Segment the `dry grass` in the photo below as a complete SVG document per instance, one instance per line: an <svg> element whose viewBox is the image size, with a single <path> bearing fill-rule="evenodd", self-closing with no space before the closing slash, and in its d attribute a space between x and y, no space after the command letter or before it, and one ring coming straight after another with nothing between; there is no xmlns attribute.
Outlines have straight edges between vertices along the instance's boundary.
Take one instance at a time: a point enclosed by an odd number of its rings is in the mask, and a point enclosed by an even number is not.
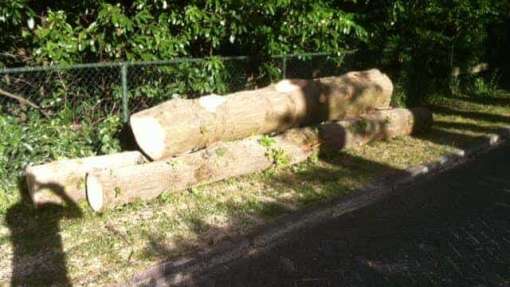
<svg viewBox="0 0 510 287"><path fill-rule="evenodd" d="M375 177L413 165L433 160L453 149L469 145L485 134L491 133L501 126L510 123L510 95L502 95L484 99L454 98L431 101L435 115L436 125L431 131L418 137L403 137L387 142L378 142L352 150L333 154L318 154L305 163L280 170L267 172L221 182L173 194L164 194L156 200L149 202L139 202L99 215L92 214L86 206L82 205L82 213L57 207L37 212L20 203L10 207L0 231L0 284L8 284L13 274L17 277L23 276L26 284L44 284L45 280L58 280L62 283L69 281L76 285L99 285L126 280L137 271L164 260L194 251L212 248L219 242L248 232L256 226L267 223L277 217L304 207L346 195Z"/></svg>

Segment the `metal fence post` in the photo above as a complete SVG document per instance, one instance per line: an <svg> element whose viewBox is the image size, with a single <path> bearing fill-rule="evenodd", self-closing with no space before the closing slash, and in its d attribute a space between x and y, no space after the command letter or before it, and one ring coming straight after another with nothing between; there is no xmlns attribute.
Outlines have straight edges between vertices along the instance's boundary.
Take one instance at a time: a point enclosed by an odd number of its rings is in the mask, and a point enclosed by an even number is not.
<svg viewBox="0 0 510 287"><path fill-rule="evenodd" d="M129 117L128 96L128 88L127 77L128 63L124 62L121 65L121 71L122 91L122 114L123 122L126 123L129 121Z"/></svg>
<svg viewBox="0 0 510 287"><path fill-rule="evenodd" d="M287 63L287 56L285 53L282 58L282 71L283 79L287 78L286 77Z"/></svg>

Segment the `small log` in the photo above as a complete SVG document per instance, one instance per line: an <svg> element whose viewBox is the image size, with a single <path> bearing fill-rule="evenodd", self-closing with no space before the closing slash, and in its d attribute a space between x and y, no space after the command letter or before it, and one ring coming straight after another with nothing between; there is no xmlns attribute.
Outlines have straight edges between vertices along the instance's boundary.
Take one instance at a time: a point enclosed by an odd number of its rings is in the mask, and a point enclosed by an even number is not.
<svg viewBox="0 0 510 287"><path fill-rule="evenodd" d="M353 118L373 110L389 107L393 88L391 80L377 69L358 72L351 72L339 77L320 78L315 80L285 80L261 89L240 92L223 96L211 95L195 99L174 99L134 114L130 118L130 124L137 143L143 152L152 159L156 160L203 148L215 142L236 140L260 134L279 133L293 127L326 121Z"/></svg>
<svg viewBox="0 0 510 287"><path fill-rule="evenodd" d="M428 129L433 124L433 117L431 112L425 108L418 108L410 109L396 108L377 112L361 116L359 119L325 123L321 124L319 128L319 138L322 144L326 147L337 149L351 148L357 146L365 144L372 141L381 139L388 140L399 136L419 133Z"/></svg>
<svg viewBox="0 0 510 287"><path fill-rule="evenodd" d="M387 139L420 131L430 126L432 119L431 113L425 109L408 110L404 109L395 109L375 112L359 119L327 123L315 128L311 127L291 129L281 135L269 138L258 136L231 142L220 142L205 149L166 160L139 165L92 172L88 173L86 178L87 200L94 211L100 211L115 206L131 202L138 198L145 200L152 199L164 192L170 192L182 190L194 186L213 182L232 177L249 174L271 168L275 163L294 164L306 160L321 143L326 147L335 149L350 148L378 139Z"/></svg>
<svg viewBox="0 0 510 287"><path fill-rule="evenodd" d="M62 204L70 200L76 203L79 200L85 198L85 179L86 173L97 169L112 168L116 168L136 165L145 162L145 158L140 152L134 151L107 155L87 157L88 158L60 160L45 164L26 167L25 172L26 181L29 194L35 206L39 206L48 203Z"/></svg>

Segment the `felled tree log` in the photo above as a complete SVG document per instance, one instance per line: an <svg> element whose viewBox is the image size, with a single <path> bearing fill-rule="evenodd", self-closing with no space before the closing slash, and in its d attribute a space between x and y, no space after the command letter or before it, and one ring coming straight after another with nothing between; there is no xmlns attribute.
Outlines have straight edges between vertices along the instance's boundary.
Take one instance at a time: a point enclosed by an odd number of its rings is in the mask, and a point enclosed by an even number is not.
<svg viewBox="0 0 510 287"><path fill-rule="evenodd" d="M393 86L390 79L377 69L358 72L351 72L339 77L321 78L314 80L284 80L261 89L240 92L223 96L211 95L195 99L175 99L132 115L130 119L130 124L137 143L144 153L155 160L206 147L215 142L241 139L255 135L282 132L290 128L330 120L338 120L355 117L376 109L389 107Z"/></svg>
<svg viewBox="0 0 510 287"><path fill-rule="evenodd" d="M196 185L200 185L268 169L276 164L293 164L306 160L315 149L321 144L328 148L338 149L349 148L378 139L386 139L408 134L428 128L432 122L432 115L428 110L422 109L409 110L403 109L395 109L375 112L359 119L327 123L315 128L310 127L291 129L278 136L272 137L267 137L258 136L231 142L219 142L212 146L194 153L185 154L168 160L158 161L140 165L90 172L86 177L87 199L93 210L98 211L114 206L130 202L138 198L146 200L156 197L163 192L179 191Z"/></svg>
<svg viewBox="0 0 510 287"><path fill-rule="evenodd" d="M372 113L364 115L357 119L337 122L332 122L324 123L319 126L319 139L324 146L336 149L350 148L368 143L374 140L384 139L387 140L400 136L414 134L426 130L432 125L433 121L432 113L427 108L418 108L410 109L396 108Z"/></svg>
<svg viewBox="0 0 510 287"><path fill-rule="evenodd" d="M79 200L85 198L85 177L86 173L97 169L112 168L116 168L136 165L145 162L145 158L140 152L135 151L99 156L95 156L78 159L61 160L41 165L29 166L25 169L25 174L28 191L33 202L37 206L49 203L62 204L70 200L76 203Z"/></svg>

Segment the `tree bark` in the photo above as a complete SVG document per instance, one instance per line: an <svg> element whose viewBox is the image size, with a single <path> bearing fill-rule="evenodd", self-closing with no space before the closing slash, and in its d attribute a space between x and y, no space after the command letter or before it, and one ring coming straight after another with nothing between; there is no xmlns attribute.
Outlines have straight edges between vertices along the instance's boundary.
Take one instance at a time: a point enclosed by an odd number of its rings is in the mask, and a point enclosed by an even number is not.
<svg viewBox="0 0 510 287"><path fill-rule="evenodd" d="M70 200L76 203L81 199L85 199L85 179L86 173L97 169L114 168L136 165L145 162L145 158L140 152L135 151L99 156L95 156L79 159L60 160L45 164L32 166L28 166L25 170L25 174L28 191L34 205L38 206L49 203L62 204Z"/></svg>
<svg viewBox="0 0 510 287"><path fill-rule="evenodd" d="M240 92L223 96L211 95L195 99L175 99L132 115L130 119L130 124L137 142L142 151L152 159L156 160L203 148L215 142L235 140L261 134L278 133L297 126L356 117L362 114L381 108L389 108L393 86L390 79L377 69L358 72L351 72L339 77L320 78L315 80L285 80L261 89Z"/></svg>
<svg viewBox="0 0 510 287"><path fill-rule="evenodd" d="M91 172L87 174L86 183L88 201L93 210L100 211L118 205L131 202L137 198L145 200L152 199L164 192L170 192L182 190L191 187L264 170L277 164L294 164L306 160L319 145L323 144L324 148L340 149L353 147L378 139L387 139L424 130L432 124L432 115L427 109L394 109L375 112L357 119L326 123L316 128L311 127L291 129L280 135L271 138L267 137L257 136L237 141L227 142L219 142L205 149L166 160L153 162L145 164Z"/></svg>

